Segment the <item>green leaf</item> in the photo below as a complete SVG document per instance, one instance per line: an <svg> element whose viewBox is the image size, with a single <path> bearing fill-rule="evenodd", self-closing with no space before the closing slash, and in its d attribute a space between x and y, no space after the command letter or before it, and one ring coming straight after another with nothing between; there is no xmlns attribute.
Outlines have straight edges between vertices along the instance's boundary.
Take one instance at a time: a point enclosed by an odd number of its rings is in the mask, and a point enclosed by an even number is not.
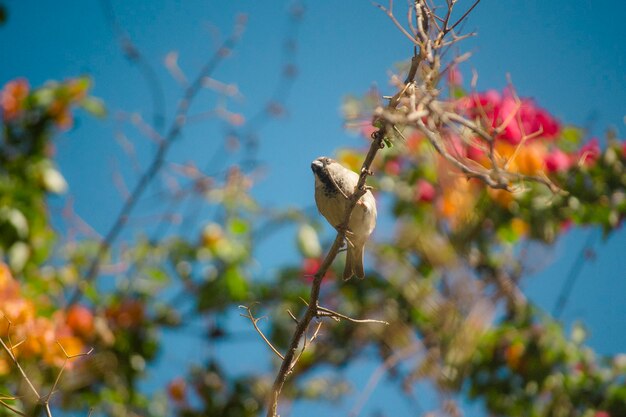
<svg viewBox="0 0 626 417"><path fill-rule="evenodd" d="M99 118L103 118L107 115L107 111L104 103L101 99L90 96L87 97L80 101L80 107L92 115Z"/></svg>
<svg viewBox="0 0 626 417"><path fill-rule="evenodd" d="M246 299L248 286L246 281L244 277L241 273L239 269L235 267L231 267L226 270L223 278L225 281L230 296L233 301L240 301Z"/></svg>
<svg viewBox="0 0 626 417"><path fill-rule="evenodd" d="M518 234L516 232L513 228L510 223L498 228L497 234L498 238L504 242L508 243L512 243L516 242L519 238Z"/></svg>
<svg viewBox="0 0 626 417"><path fill-rule="evenodd" d="M574 152L579 148L583 138L583 131L577 127L568 126L563 128L560 139L557 142L557 146L562 150L566 152Z"/></svg>
<svg viewBox="0 0 626 417"><path fill-rule="evenodd" d="M168 280L168 274L163 270L159 268L155 267L150 267L146 272L149 277L155 281L161 283L167 282Z"/></svg>
<svg viewBox="0 0 626 417"><path fill-rule="evenodd" d="M237 235L241 235L246 234L249 230L249 224L245 220L238 218L234 218L229 221L228 225L228 229L232 234Z"/></svg>

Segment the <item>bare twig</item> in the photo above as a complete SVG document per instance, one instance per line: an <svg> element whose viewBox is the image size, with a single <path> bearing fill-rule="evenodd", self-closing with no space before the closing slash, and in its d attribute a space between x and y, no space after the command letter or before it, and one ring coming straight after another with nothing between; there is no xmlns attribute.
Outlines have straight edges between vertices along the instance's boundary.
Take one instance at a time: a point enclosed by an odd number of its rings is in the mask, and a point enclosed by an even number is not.
<svg viewBox="0 0 626 417"><path fill-rule="evenodd" d="M387 8L380 4L373 2L373 5L381 10L391 19L394 24L413 44L418 45L418 43L413 35L407 31L401 23L396 18L393 13L393 0L389 0L389 7Z"/></svg>
<svg viewBox="0 0 626 417"><path fill-rule="evenodd" d="M460 23L464 21L467 17L474 9L480 2L482 0L476 0L470 8L450 27L448 29L446 24L446 27L448 31L450 31L454 30Z"/></svg>
<svg viewBox="0 0 626 417"><path fill-rule="evenodd" d="M125 32L119 23L115 14L110 0L100 0L100 4L107 23L117 39L124 56L132 63L136 65L148 84L153 103L153 122L157 130L161 130L165 119L165 94L154 69L150 63L132 41L128 34Z"/></svg>
<svg viewBox="0 0 626 417"><path fill-rule="evenodd" d="M22 376L24 380L27 384L33 393L36 395L37 399L41 398L37 390L29 379L21 365L20 365L13 352L13 346L9 347L0 337L0 344L7 354ZM5 316L4 317L8 324L7 335L10 331L11 324L10 320Z"/></svg>
<svg viewBox="0 0 626 417"><path fill-rule="evenodd" d="M5 402L5 400L13 400L16 398L14 397L2 397L4 398L0 398L0 405L1 405L16 414L25 417L27 417L27 415L21 411L13 407Z"/></svg>
<svg viewBox="0 0 626 417"><path fill-rule="evenodd" d="M262 338L270 348L280 359L284 360L284 356L279 352L267 338L258 326L257 322L266 317L255 318L251 311L251 307L242 305L238 308L247 310L247 314L240 314L241 316L249 319L257 332Z"/></svg>
<svg viewBox="0 0 626 417"><path fill-rule="evenodd" d="M9 341L9 345L6 344L4 340L0 337L0 344L22 376L22 377L36 397L38 402L43 406L47 417L53 417L49 403L52 395L54 393L67 364L69 360L79 357L86 356L92 353L93 348L86 352L73 355L69 355L63 347L57 340L57 343L65 356L65 360L48 394L44 396L41 396L15 356L14 351L16 347L11 344L10 337L11 322L5 315L4 317L8 324L7 333ZM0 399L0 404L18 415L25 416L25 414L19 411L5 402L4 400L9 399L13 400L16 397L4 397Z"/></svg>
<svg viewBox="0 0 626 417"><path fill-rule="evenodd" d="M371 319L355 319L337 312L324 307L318 305L317 310L318 310L317 317L329 317L335 319L339 322L339 319L344 319L354 323L372 323L389 325L390 324L386 321Z"/></svg>

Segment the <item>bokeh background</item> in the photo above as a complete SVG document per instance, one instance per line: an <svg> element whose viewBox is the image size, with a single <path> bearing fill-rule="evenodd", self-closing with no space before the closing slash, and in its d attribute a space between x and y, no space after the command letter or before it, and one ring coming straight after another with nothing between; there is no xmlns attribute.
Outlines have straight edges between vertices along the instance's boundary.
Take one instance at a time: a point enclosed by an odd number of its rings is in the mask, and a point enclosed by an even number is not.
<svg viewBox="0 0 626 417"><path fill-rule="evenodd" d="M281 82L284 62L293 63L298 73L288 89L279 93L285 110L258 126L257 172L252 194L267 207L313 207L313 180L308 164L319 155L331 155L339 147L366 145L364 139L345 131L340 107L346 95L359 94L376 85L384 94L393 91L387 81L396 64L409 58L413 49L382 12L367 0L304 1L302 19L295 23L289 13L292 3L280 2L174 0L90 2L60 0L55 2L7 1L8 22L0 28L0 83L23 76L34 86L87 73L95 83L93 94L103 99L110 113L105 120L79 116L74 128L57 140L57 162L70 187L68 195L51 200L53 216L58 216L71 197L76 213L101 234L107 230L124 199L114 180L119 174L131 185L137 178L127 155L114 137L122 129L136 146L139 162L146 164L155 146L120 115L137 113L154 125L155 103L152 89L139 68L123 56L116 30L124 32L154 69L164 92L156 107L162 107L166 126L171 119L182 90L165 66L165 57L176 51L180 68L191 77L213 51L217 39L229 33L237 14L245 13L249 18L243 39L213 77L222 82L236 85L242 96L228 103L228 108L249 120L267 107ZM626 5L617 1L482 1L466 24L465 31L476 30L477 36L458 45L460 50L473 52L472 60L460 66L466 85L476 71L478 90L503 89L509 75L521 97L531 97L565 123L586 128L586 136L603 138L608 127L625 136L626 50L622 41ZM625 233L617 232L605 241L599 229L575 229L552 246L535 248L536 272L523 283L529 297L548 311L553 310L569 276L577 279L561 317L567 325L582 319L590 332L589 344L602 355L623 351L626 344L624 295L626 291ZM249 323L234 312L225 319L242 337L208 346L201 334L202 326L170 338L143 388L149 391L163 385L191 361L200 361L210 348L230 363L233 374L253 369L271 373L273 367ZM210 171L212 164L228 164L229 153L222 150L231 125L225 122L197 123L188 127L168 155L168 163L192 162ZM271 275L276 267L295 259L294 229L288 228L269 237L257 251L258 273ZM353 379L355 392L333 408L312 408L306 402L295 404L293 415L346 415L377 364L363 359L343 371ZM397 393L383 381L369 399L364 412L380 409L397 416L409 412ZM163 195L157 186L150 188L136 215L151 230L150 208ZM192 107L198 113L214 108L216 96L207 91ZM201 212L197 224L184 225L191 237L203 227ZM380 236L389 235L384 218L375 233ZM480 415L480 404L472 404L470 415ZM424 391L423 405L428 408L430 392ZM405 4L396 4L401 18Z"/></svg>

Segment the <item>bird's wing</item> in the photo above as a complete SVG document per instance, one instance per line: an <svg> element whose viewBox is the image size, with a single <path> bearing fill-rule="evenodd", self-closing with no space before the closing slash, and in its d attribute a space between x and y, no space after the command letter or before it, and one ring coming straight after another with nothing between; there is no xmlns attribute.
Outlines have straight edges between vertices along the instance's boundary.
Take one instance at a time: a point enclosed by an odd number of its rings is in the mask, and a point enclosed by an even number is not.
<svg viewBox="0 0 626 417"><path fill-rule="evenodd" d="M345 199L349 199L349 197L344 191L337 183L333 177L332 173L331 175L328 175L329 178L332 182L335 188L342 194Z"/></svg>

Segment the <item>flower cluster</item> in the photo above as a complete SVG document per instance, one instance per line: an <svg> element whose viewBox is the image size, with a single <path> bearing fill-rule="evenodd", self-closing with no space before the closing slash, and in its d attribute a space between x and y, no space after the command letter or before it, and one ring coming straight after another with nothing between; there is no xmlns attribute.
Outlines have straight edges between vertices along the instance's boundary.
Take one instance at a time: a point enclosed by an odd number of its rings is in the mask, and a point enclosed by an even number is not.
<svg viewBox="0 0 626 417"><path fill-rule="evenodd" d="M488 212L490 217L480 230L484 235L495 232L504 241L515 241L521 237L528 236L550 242L573 221L580 223L601 223L611 228L625 215L621 196L624 186L620 173L626 163L626 143L610 140L603 151L598 138L593 138L584 143L582 131L563 125L553 116L530 99L518 98L510 89L501 92L491 91L475 93L450 100L450 106L460 114L479 126L493 139L492 144L467 130L454 130L443 126L440 131L447 153L465 165L482 172L495 168L510 175L517 175L521 180L516 184L511 183L512 191L491 189L478 179L469 179L444 157L434 152L428 139L418 130L409 125L397 127L404 137L400 144L384 151L382 158L375 161L374 169L381 174L372 179L378 182L376 189L393 194L396 214L414 215L416 211L421 219L436 219L454 232L461 234L479 226ZM597 193L590 193L584 184L588 183L613 184L618 188L605 191L614 198L604 199L605 207L591 210L590 205L599 205ZM352 150L338 151L338 160L355 171L363 156ZM544 179L571 193L570 198L555 194L543 185L524 180L524 176ZM544 215L538 217L536 208L540 201L546 201Z"/></svg>
<svg viewBox="0 0 626 417"><path fill-rule="evenodd" d="M540 108L531 99L519 99L509 88L502 93L492 90L482 93L475 93L462 98L458 101L458 107L461 113L464 113L472 119L480 121L490 133L496 133L496 140L501 140L513 145L517 145L529 138L554 139L558 137L561 127L557 120L546 111Z"/></svg>
<svg viewBox="0 0 626 417"><path fill-rule="evenodd" d="M75 355L81 353L85 350L84 338L91 336L93 329L93 315L89 310L81 306L72 307L67 313L61 310L55 312L50 316L46 316L39 311L34 301L25 297L21 294L20 285L13 277L7 265L0 263L0 309L2 324L0 328L0 336L6 341L11 341L14 347L13 352L17 359L41 359L46 365L58 367L63 366L68 355ZM4 355L0 360L0 376L11 372L11 365Z"/></svg>
<svg viewBox="0 0 626 417"><path fill-rule="evenodd" d="M7 124L21 124L45 121L51 121L58 129L67 130L73 126L74 121L72 113L72 107L79 106L97 116L102 116L105 111L103 105L99 100L87 95L91 85L91 81L84 77L69 80L63 83L51 82L40 88L32 90L27 80L20 78L7 82L0 92L0 111L2 121Z"/></svg>
<svg viewBox="0 0 626 417"><path fill-rule="evenodd" d="M2 111L3 120L8 121L14 120L20 116L24 110L26 98L28 97L30 88L28 81L22 78L20 78L8 82L0 92L0 108Z"/></svg>

